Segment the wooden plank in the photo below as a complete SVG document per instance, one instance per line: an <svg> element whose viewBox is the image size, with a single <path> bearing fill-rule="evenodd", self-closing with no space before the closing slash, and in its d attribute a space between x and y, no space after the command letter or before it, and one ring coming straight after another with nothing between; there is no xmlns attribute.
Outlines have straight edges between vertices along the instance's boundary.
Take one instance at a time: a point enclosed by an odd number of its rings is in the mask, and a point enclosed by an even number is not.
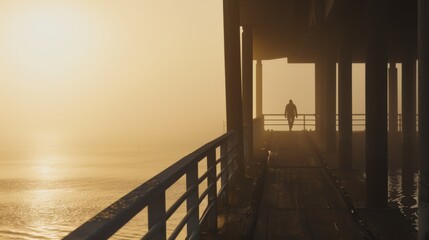
<svg viewBox="0 0 429 240"><path fill-rule="evenodd" d="M356 225L353 219L351 218L349 213L344 209L336 210L338 209L313 209L309 210L306 210L306 218L310 227L313 239L324 239L328 240L333 239L364 239Z"/></svg>
<svg viewBox="0 0 429 240"><path fill-rule="evenodd" d="M267 239L311 239L311 231L309 226L304 212L297 209L279 209L271 208L269 216L269 223L267 229Z"/></svg>

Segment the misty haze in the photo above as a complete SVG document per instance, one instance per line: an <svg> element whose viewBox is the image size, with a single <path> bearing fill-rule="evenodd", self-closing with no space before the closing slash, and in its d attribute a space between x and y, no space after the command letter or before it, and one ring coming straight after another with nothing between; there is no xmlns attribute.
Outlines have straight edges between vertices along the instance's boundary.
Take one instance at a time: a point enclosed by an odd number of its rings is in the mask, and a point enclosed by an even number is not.
<svg viewBox="0 0 429 240"><path fill-rule="evenodd" d="M350 67L350 135L343 137L341 100L342 61L334 59L330 69L334 87L328 89L326 80L320 85L319 59L312 55L312 49L326 47L312 31L323 29L317 19L317 1L276 1L267 8L266 1L173 1L99 1L77 0L51 1L2 0L0 7L0 239L62 239L96 215L94 222L115 217L110 213L137 199L142 208L131 221L114 234L113 239L139 239L145 234L158 234L159 239L176 234L175 230L187 213L190 217L177 233L177 239L211 238L234 239L238 237L260 239L291 237L312 238L313 227L328 221L326 233L331 237L372 236L353 213L357 208L371 221L376 218L366 205L367 175L366 148L370 139L365 120L368 109L365 78L372 75L366 71L365 59L351 60ZM386 203L382 209L395 208L394 222L407 222L405 234L417 234L417 206L418 164L412 161L417 155L417 136L410 134L410 165L414 164L405 183L403 157L407 152L403 144L402 125L416 129L416 119L406 120L416 112L402 111L404 99L418 110L419 84L414 85L413 95L405 99L402 79L417 71L414 57L409 64L392 60L383 65L390 75L395 68L397 88L391 91L395 93L396 129L388 129L389 165L385 175ZM286 32L272 37L291 36L301 44L283 49L265 39L265 26L270 31L278 27ZM232 11L226 2L234 2L241 6L239 25L233 26ZM345 138L350 141L348 162L342 161L342 144ZM292 99L298 114L288 118L285 107ZM255 23L250 48L245 47L247 28ZM97 233L92 224L87 227L98 234L122 223L115 222ZM338 13L348 8L335 1ZM242 45L231 46L235 35ZM352 193L350 197L339 189L352 189ZM159 178L151 179L166 168L167 172ZM122 206L114 202L126 195ZM177 205L166 221L164 215ZM189 236L192 227L197 229L193 233L202 234ZM235 73L241 81L230 80ZM225 29L235 27L234 35ZM300 58L293 54L300 51L304 57ZM338 210L324 215L319 212ZM305 48L313 40L313 48ZM380 219L389 219L387 215L380 215ZM326 22L331 19L327 10ZM191 203L196 205L190 214ZM398 217L399 209L405 215ZM273 47L273 52L263 49ZM304 25L304 31L296 30Z"/></svg>

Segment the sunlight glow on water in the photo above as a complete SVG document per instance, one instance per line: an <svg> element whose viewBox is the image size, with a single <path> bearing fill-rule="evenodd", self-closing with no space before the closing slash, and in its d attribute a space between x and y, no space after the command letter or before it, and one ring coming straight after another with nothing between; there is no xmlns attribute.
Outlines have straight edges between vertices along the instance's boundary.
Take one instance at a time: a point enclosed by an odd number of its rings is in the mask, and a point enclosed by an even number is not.
<svg viewBox="0 0 429 240"><path fill-rule="evenodd" d="M48 151L42 155L42 151L22 153L0 152L0 239L60 239L112 203L179 159L183 153L168 154L152 152L148 153L138 149L132 148L118 151L68 151L64 153ZM143 215L138 217L117 234L114 239L125 239L140 238L148 227ZM180 194L172 191L171 195Z"/></svg>

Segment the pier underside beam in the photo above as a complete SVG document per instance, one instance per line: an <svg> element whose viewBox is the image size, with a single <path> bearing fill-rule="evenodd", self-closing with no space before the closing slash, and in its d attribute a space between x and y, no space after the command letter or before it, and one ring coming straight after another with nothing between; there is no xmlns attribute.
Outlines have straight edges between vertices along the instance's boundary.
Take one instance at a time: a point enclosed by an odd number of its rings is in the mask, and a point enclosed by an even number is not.
<svg viewBox="0 0 429 240"><path fill-rule="evenodd" d="M365 94L366 122L366 177L367 205L370 207L377 207L382 208L387 207L388 194L387 190L387 175L388 171L387 160L387 61L386 38L385 34L386 18L385 8L387 5L385 0L373 0L366 3L366 16L367 37L366 41L367 51L366 49Z"/></svg>

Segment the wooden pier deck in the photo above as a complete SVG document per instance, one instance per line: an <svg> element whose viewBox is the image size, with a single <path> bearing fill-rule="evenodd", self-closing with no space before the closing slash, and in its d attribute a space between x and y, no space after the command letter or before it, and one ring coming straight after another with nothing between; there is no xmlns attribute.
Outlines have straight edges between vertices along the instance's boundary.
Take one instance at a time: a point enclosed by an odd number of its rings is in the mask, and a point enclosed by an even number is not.
<svg viewBox="0 0 429 240"><path fill-rule="evenodd" d="M255 239L365 239L361 229L355 221L346 203L322 165L306 142L304 134L297 132L290 132L277 135L273 137L264 186L263 195L260 206L255 235Z"/></svg>
<svg viewBox="0 0 429 240"><path fill-rule="evenodd" d="M260 165L259 174L254 174L257 184L249 185L249 189L240 189L236 191L234 203L225 209L220 225L221 229L220 239L246 239L265 240L288 239L375 239L416 239L416 232L399 210L393 206L383 209L365 208L365 182L358 170L347 171L336 169L332 163L336 161L334 156L327 157L316 150L308 140L312 133L294 132L273 132L270 137L268 162ZM329 164L329 170L324 166ZM260 171L262 167L266 171Z"/></svg>

